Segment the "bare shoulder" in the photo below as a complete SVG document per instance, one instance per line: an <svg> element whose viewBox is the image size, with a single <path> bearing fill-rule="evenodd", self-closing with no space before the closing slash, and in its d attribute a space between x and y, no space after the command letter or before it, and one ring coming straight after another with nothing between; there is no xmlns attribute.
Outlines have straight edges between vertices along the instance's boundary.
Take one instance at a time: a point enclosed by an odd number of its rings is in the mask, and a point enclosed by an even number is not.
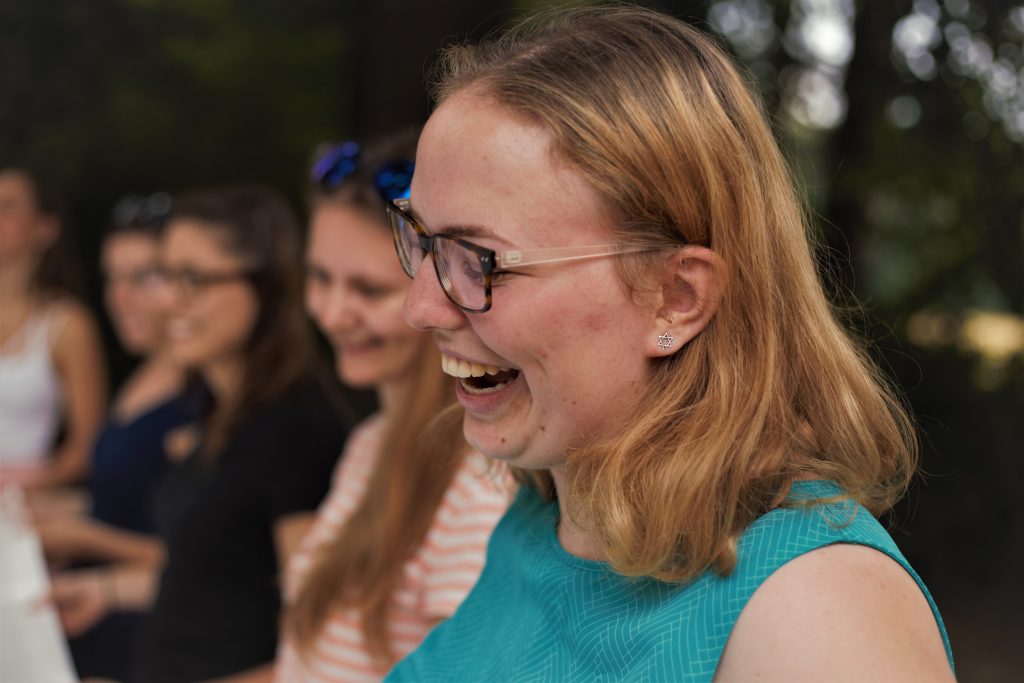
<svg viewBox="0 0 1024 683"><path fill-rule="evenodd" d="M862 545L836 544L815 550L789 562L773 574L758 588L741 614L731 634L719 664L715 680L826 680L953 681L938 626L925 596L913 578L895 560L880 552Z"/></svg>
<svg viewBox="0 0 1024 683"><path fill-rule="evenodd" d="M63 299L52 304L51 311L51 343L56 351L84 343L92 343L98 336L98 330L94 316L85 306L75 300Z"/></svg>

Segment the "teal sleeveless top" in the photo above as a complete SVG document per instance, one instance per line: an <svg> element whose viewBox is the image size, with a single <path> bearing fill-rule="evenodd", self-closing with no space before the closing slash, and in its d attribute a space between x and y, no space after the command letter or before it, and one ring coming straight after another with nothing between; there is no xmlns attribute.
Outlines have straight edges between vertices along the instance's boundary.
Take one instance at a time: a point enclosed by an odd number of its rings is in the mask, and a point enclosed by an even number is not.
<svg viewBox="0 0 1024 683"><path fill-rule="evenodd" d="M408 682L601 681L672 682L711 681L732 628L748 600L764 580L785 563L809 551L835 543L863 544L893 557L915 579L931 605L952 667L952 657L945 629L932 597L888 534L867 510L851 501L774 509L755 521L739 538L737 566L727 578L708 571L686 585L670 584L648 579L628 579L613 572L607 564L578 558L564 551L556 536L558 505L544 500L531 489L523 488L494 532L488 547L486 565L479 581L454 615L433 630L419 648L397 664L385 680L390 683ZM790 499L823 499L842 494L837 485L822 481L795 482Z"/></svg>

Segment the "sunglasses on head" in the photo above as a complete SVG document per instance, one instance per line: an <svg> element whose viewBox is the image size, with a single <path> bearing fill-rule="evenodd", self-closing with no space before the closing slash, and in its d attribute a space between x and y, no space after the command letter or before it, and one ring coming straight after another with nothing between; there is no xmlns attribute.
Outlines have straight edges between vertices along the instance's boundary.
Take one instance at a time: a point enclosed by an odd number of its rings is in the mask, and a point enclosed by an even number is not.
<svg viewBox="0 0 1024 683"><path fill-rule="evenodd" d="M147 196L130 195L122 198L115 206L112 212L114 223L122 226L147 228L152 227L159 228L168 219L173 203L171 196L164 192L157 192Z"/></svg>
<svg viewBox="0 0 1024 683"><path fill-rule="evenodd" d="M327 146L318 156L311 169L309 180L327 190L334 190L361 169L361 149L358 143L351 141ZM409 198L410 189L414 166L413 162L406 159L393 159L379 164L371 170L374 187L386 203L396 199Z"/></svg>

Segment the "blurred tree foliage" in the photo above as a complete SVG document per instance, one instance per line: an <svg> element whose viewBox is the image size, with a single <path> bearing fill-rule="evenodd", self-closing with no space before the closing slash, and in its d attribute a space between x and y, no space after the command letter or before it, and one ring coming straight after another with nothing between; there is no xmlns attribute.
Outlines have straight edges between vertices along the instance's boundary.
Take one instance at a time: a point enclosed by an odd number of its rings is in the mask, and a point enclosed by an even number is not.
<svg viewBox="0 0 1024 683"><path fill-rule="evenodd" d="M950 630L967 651L981 620L1019 640L1023 629L1009 606L1024 604L1019 578L1024 565L1024 508L1017 502L1024 479L1024 4L1007 0L703 0L644 2L714 32L748 69L806 191L821 246L822 270L853 329L874 343L873 352L904 390L921 426L924 475L893 518L897 540L934 588L940 605L952 605ZM71 221L85 261L94 263L99 232L116 197L127 192L184 189L252 180L281 188L299 205L309 152L318 141L368 135L423 121L429 108L421 83L430 55L445 42L482 35L519 12L570 3L473 1L239 0L5 0L0 3L0 162L31 162L67 186ZM999 679L978 658L964 677ZM1024 667L1017 648L999 651Z"/></svg>

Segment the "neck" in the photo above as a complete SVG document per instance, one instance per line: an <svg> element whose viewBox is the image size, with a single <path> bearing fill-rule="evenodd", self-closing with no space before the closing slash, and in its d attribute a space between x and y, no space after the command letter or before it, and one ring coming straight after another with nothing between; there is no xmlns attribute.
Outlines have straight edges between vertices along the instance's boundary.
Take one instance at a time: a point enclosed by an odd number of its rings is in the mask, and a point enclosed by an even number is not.
<svg viewBox="0 0 1024 683"><path fill-rule="evenodd" d="M153 350L145 355L140 365L140 369L156 373L175 373L184 376L184 371L181 365L175 360L173 356L166 347L161 346Z"/></svg>
<svg viewBox="0 0 1024 683"><path fill-rule="evenodd" d="M414 380L410 377L384 382L380 384L376 387L376 393L379 405L379 412L389 423L392 419L400 416L396 415L397 411L401 409L402 398L412 389L411 385Z"/></svg>
<svg viewBox="0 0 1024 683"><path fill-rule="evenodd" d="M212 362L203 367L202 374L210 389L217 401L222 404L230 402L238 391L240 387L243 373L243 369L241 359L232 358Z"/></svg>
<svg viewBox="0 0 1024 683"><path fill-rule="evenodd" d="M592 535L580 524L578 519L573 519L569 512L572 507L571 502L567 498L568 487L565 478L565 472L564 465L550 469L559 507L559 519L557 532L558 538L564 550L575 556L591 560L602 560L603 558L598 545Z"/></svg>
<svg viewBox="0 0 1024 683"><path fill-rule="evenodd" d="M18 262L6 263L0 263L0 294L6 307L16 302L25 302L31 299L32 291L32 278L37 264L23 260Z"/></svg>

